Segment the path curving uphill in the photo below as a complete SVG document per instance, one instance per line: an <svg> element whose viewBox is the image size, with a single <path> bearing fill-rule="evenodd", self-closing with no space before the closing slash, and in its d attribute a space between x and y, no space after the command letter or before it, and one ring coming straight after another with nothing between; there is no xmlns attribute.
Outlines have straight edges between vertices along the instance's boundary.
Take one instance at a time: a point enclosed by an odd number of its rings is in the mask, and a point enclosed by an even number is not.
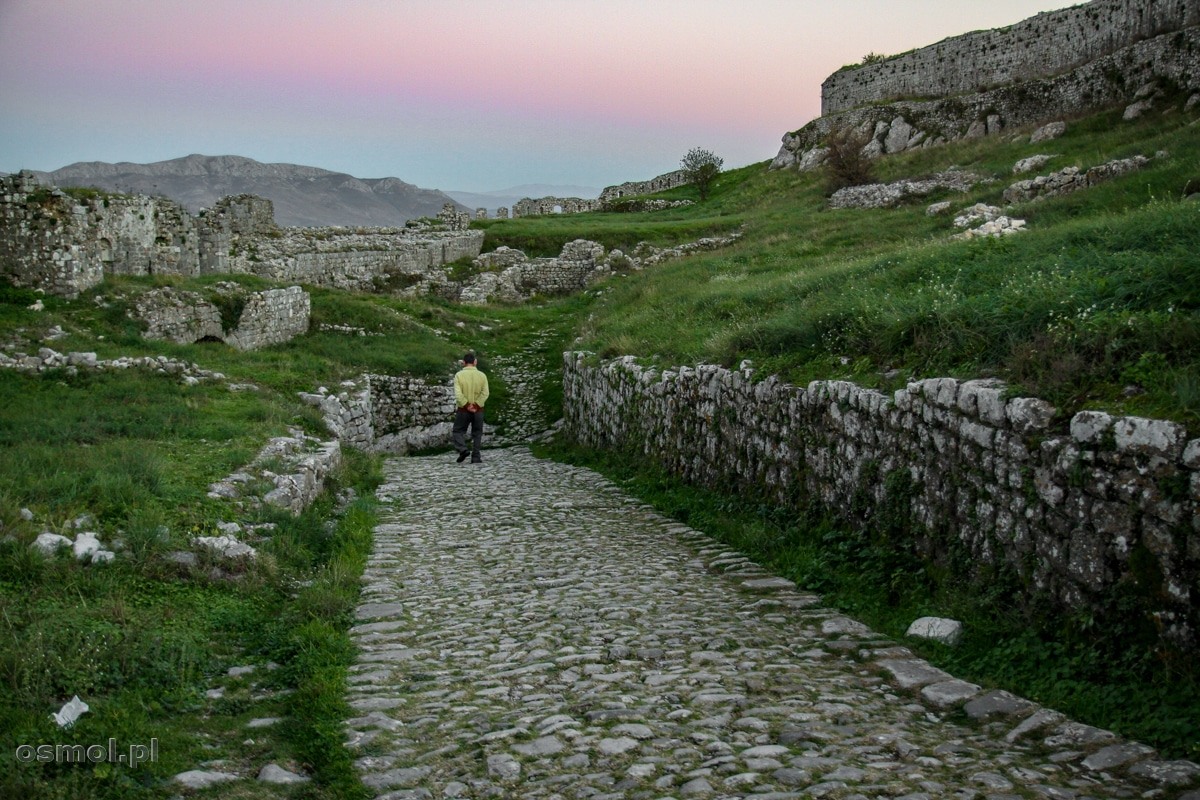
<svg viewBox="0 0 1200 800"><path fill-rule="evenodd" d="M1153 752L1004 693L983 691L917 660L906 649L830 609L712 539L656 513L592 471L536 459L524 448L486 451L484 465L456 464L451 456L390 460L379 496L393 505L383 514L354 633L361 652L351 671L349 738L364 783L389 800L454 797L573 798L901 798L907 800L1037 798L1175 797L1197 774L1195 764L1154 760Z"/></svg>

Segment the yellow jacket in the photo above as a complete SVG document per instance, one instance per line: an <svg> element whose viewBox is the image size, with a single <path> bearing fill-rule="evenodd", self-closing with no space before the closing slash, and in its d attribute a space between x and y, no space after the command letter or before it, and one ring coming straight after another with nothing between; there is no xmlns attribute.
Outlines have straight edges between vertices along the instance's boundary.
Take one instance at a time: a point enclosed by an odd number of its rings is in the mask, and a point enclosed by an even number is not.
<svg viewBox="0 0 1200 800"><path fill-rule="evenodd" d="M483 407L489 395L488 381L486 375L477 369L475 365L467 365L454 376L454 388L457 407L461 408L471 402Z"/></svg>

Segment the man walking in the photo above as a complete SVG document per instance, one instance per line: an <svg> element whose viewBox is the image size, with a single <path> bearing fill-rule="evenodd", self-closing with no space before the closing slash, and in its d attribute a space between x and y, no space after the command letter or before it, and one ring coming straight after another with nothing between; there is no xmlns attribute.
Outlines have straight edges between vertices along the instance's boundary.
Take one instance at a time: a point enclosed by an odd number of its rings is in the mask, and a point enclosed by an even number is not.
<svg viewBox="0 0 1200 800"><path fill-rule="evenodd" d="M483 407L489 395L487 376L476 368L476 355L469 351L462 359L463 367L454 377L454 388L457 408L453 425L453 444L458 453L457 463L464 462L469 454L473 463L482 463L480 448L484 421ZM465 434L469 424L472 430L473 447L468 449L465 442Z"/></svg>

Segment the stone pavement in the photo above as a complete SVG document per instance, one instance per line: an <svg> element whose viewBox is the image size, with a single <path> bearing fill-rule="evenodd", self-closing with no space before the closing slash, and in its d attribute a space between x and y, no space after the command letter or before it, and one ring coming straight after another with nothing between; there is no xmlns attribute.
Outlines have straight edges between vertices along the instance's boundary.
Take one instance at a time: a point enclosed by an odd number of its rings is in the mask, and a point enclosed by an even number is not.
<svg viewBox="0 0 1200 800"><path fill-rule="evenodd" d="M524 448L486 451L484 465L456 464L451 455L390 460L380 498L393 503L378 528L354 635L362 651L351 671L349 736L364 783L389 800L454 797L569 798L881 798L981 800L1156 797L1200 799L1190 788L1198 770L1192 763L1155 761L1153 752L1004 693L987 693L935 669L900 647L694 530L665 518L591 471L536 459Z"/></svg>

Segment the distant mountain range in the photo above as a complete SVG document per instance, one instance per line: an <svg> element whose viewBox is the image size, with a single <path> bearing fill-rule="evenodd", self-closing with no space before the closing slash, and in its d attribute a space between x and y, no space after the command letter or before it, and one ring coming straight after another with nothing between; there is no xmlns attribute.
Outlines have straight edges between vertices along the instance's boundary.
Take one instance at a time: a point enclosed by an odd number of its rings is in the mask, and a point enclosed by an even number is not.
<svg viewBox="0 0 1200 800"><path fill-rule="evenodd" d="M396 178L362 179L343 173L300 165L259 162L245 157L192 155L182 158L148 164L129 163L79 162L51 172L36 172L43 180L58 186L94 187L107 191L166 196L186 206L193 214L226 195L249 193L273 200L277 223L287 226L399 226L409 219L437 215L445 204L455 200L439 190L423 189ZM460 210L474 210L475 206L458 203Z"/></svg>
<svg viewBox="0 0 1200 800"><path fill-rule="evenodd" d="M472 192L449 190L445 192L456 201L468 207L473 211L478 208L487 208L490 216L494 216L498 207L511 208L518 201L525 198L539 198L548 196L593 199L599 197L601 190L596 188L570 185L527 184L489 192Z"/></svg>

